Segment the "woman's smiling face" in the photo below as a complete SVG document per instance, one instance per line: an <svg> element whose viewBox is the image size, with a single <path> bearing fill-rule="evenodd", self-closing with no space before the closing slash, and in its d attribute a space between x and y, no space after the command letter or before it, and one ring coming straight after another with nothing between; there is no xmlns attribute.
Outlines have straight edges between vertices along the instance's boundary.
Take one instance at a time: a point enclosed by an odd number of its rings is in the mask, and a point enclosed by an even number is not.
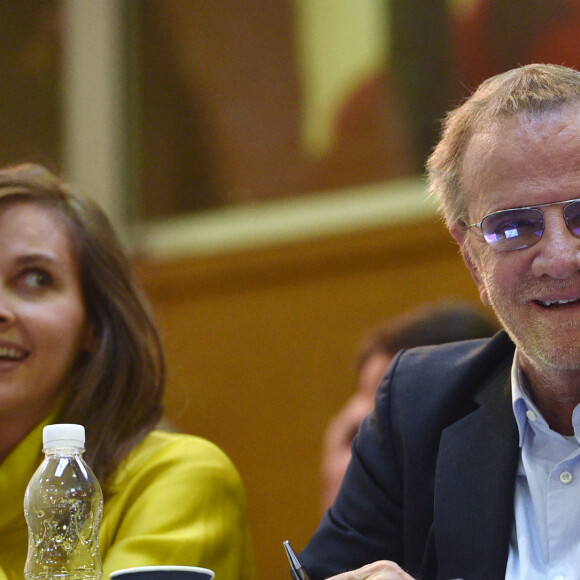
<svg viewBox="0 0 580 580"><path fill-rule="evenodd" d="M71 371L81 351L89 349L92 343L92 326L88 321L80 283L78 268L64 220L53 209L27 201L8 201L0 204L0 419L13 419L23 414L34 424L46 416L52 409L64 380Z"/></svg>

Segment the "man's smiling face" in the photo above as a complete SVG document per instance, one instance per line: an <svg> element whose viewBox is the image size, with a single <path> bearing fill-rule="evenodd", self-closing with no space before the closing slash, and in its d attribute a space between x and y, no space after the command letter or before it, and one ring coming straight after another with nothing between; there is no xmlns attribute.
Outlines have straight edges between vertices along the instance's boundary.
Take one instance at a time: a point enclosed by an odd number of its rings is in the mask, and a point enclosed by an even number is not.
<svg viewBox="0 0 580 580"><path fill-rule="evenodd" d="M479 290L482 301L490 305L522 353L534 366L565 370L580 369L580 240L569 231L564 220L562 205L543 208L545 229L540 241L527 248L499 253L488 245L476 227L466 231L452 230ZM528 116L520 115L503 119L473 136L467 148L462 167L462 181L466 197L470 223L477 223L487 214L499 210L529 206L580 198L580 102L556 110Z"/></svg>

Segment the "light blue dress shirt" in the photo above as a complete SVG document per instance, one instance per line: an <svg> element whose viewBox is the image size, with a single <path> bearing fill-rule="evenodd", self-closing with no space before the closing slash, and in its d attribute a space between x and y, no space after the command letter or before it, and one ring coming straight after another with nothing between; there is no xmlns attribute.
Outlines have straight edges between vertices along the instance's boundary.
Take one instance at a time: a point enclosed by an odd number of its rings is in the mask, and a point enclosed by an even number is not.
<svg viewBox="0 0 580 580"><path fill-rule="evenodd" d="M515 516L506 571L506 580L580 580L580 407L576 407L573 413L573 423L575 436L567 437L551 430L527 394L527 382L519 367L517 350L511 370L512 397L513 408L519 431L520 456L515 485Z"/></svg>

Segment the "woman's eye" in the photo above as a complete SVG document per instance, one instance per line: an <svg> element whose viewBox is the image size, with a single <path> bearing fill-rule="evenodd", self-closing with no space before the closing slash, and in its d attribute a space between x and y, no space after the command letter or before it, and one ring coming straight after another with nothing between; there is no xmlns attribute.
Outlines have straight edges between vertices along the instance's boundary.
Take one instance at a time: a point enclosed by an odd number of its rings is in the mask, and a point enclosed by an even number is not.
<svg viewBox="0 0 580 580"><path fill-rule="evenodd" d="M22 280L24 284L27 288L35 289L49 286L52 282L52 276L48 273L44 271L40 270L30 270L23 273Z"/></svg>

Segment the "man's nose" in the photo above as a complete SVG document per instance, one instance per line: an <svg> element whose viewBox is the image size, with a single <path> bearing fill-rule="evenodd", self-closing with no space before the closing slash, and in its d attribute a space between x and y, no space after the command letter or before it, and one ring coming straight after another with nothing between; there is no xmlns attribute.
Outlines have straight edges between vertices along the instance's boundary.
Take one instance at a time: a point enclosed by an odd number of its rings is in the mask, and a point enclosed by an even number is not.
<svg viewBox="0 0 580 580"><path fill-rule="evenodd" d="M565 279L580 269L580 238L576 237L568 228L561 211L556 208L549 208L557 211L546 211L544 219L544 230L541 240L536 244L537 253L532 264L532 271L535 276L539 277L546 275L556 279Z"/></svg>

